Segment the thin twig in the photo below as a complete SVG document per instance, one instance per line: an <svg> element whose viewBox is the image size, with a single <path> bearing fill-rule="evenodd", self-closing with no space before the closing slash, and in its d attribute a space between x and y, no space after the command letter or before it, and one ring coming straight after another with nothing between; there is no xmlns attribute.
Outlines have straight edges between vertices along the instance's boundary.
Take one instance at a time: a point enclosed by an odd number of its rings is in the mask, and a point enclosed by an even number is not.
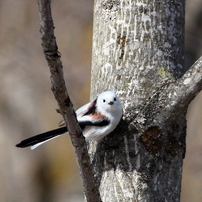
<svg viewBox="0 0 202 202"><path fill-rule="evenodd" d="M63 69L60 57L61 57L56 43L56 39L54 35L54 26L52 17L51 12L50 0L38 0L39 13L40 23L40 30L42 42L42 45L46 60L47 60L51 75L52 90L57 101L60 109L61 114L62 114L67 125L70 136L75 152L77 160L79 167L80 173L83 183L84 191L86 198L88 202L97 202L101 201L98 189L95 184L93 172L85 140L83 136L80 128L77 121L73 107L66 88L63 73Z"/></svg>

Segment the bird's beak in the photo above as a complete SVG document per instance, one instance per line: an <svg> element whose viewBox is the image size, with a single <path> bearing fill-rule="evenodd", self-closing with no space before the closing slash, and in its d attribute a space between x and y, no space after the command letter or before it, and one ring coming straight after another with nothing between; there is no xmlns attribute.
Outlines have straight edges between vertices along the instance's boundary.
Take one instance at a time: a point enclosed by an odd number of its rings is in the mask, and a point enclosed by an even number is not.
<svg viewBox="0 0 202 202"><path fill-rule="evenodd" d="M112 105L115 103L112 101L111 101L107 104Z"/></svg>

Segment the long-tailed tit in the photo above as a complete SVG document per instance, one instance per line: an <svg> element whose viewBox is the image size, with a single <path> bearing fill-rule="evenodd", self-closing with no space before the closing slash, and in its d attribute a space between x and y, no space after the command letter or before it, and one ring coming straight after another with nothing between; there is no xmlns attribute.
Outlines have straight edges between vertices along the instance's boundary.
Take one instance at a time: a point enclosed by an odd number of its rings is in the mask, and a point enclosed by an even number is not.
<svg viewBox="0 0 202 202"><path fill-rule="evenodd" d="M78 122L82 130L84 136L86 140L93 140L97 141L101 139L110 133L115 129L119 122L122 116L122 106L119 99L116 94L112 91L107 91L100 94L94 101L87 104L78 109L76 112ZM34 149L40 145L52 139L68 132L66 126L60 128L43 133L29 138L22 141L18 144L16 146L21 148L31 146L31 149ZM64 121L59 125L61 126L65 125Z"/></svg>

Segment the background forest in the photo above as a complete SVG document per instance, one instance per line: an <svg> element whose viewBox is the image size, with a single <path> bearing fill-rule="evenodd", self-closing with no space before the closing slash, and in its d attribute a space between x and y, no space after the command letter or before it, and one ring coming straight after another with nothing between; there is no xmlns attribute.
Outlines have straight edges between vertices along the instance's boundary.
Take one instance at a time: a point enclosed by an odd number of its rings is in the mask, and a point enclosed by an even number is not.
<svg viewBox="0 0 202 202"><path fill-rule="evenodd" d="M39 25L37 1L11 0L0 0L0 7L0 126L0 201L5 202L78 202L83 201L83 195L81 183L73 150L68 135L56 139L44 145L33 151L26 149L17 149L14 145L23 139L44 131L56 128L63 117L56 113L57 104L50 89L49 71L42 51L39 31ZM89 101L90 87L91 48L92 40L93 6L93 0L58 0L56 1L52 0L52 6L53 16L56 29L54 29L60 53L61 51L67 87L75 108L77 108ZM187 134L187 151L183 169L182 192L181 202L202 202L202 196L201 188L202 182L202 94L201 92L190 105L187 116L188 123ZM202 54L202 0L187 0L186 9L186 67L188 68Z"/></svg>

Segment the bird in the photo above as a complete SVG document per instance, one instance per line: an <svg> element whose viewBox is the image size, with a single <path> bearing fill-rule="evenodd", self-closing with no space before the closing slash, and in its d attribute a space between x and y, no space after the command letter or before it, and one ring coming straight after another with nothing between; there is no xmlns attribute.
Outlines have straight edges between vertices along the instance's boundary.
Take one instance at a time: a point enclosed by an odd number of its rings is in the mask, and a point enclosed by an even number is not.
<svg viewBox="0 0 202 202"><path fill-rule="evenodd" d="M82 132L86 140L100 141L103 138L110 133L116 128L120 121L123 113L123 109L120 100L114 91L105 91L97 96L95 100L86 104L79 108L76 112L76 116L79 124L82 130ZM63 120L58 126L64 126L59 128L39 134L26 139L17 144L16 147L22 148L31 146L32 150L44 143L61 135L68 133L68 131Z"/></svg>

